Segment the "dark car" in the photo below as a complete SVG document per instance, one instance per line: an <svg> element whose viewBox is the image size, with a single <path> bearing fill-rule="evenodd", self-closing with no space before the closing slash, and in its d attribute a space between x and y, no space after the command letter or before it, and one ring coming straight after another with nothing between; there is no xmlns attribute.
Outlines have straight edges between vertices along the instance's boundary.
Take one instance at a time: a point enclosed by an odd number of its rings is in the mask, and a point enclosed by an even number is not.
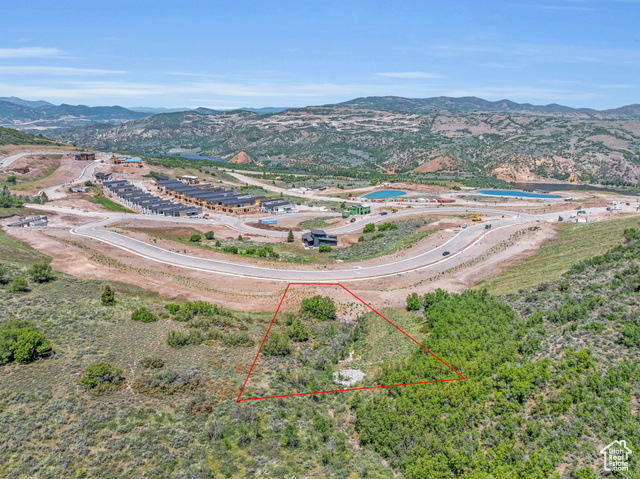
<svg viewBox="0 0 640 479"><path fill-rule="evenodd" d="M379 214L383 215L387 215L389 213L387 211L383 211Z"/></svg>
<svg viewBox="0 0 640 479"><path fill-rule="evenodd" d="M445 251L441 254L444 256L446 256L450 254L450 253L449 251Z"/></svg>

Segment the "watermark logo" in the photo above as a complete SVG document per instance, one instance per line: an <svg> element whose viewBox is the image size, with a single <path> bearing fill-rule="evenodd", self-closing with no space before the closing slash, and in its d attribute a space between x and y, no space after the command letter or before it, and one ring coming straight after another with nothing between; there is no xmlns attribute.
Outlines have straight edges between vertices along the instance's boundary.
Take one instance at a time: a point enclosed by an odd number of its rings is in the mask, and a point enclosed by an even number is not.
<svg viewBox="0 0 640 479"><path fill-rule="evenodd" d="M629 471L629 457L632 453L632 450L627 447L626 440L618 440L611 443L603 448L600 452L604 457L604 471Z"/></svg>

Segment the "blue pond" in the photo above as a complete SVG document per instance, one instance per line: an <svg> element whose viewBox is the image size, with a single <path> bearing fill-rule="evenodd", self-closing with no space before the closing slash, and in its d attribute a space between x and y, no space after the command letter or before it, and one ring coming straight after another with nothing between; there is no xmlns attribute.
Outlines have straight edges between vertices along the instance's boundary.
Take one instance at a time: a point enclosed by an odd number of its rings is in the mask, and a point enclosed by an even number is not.
<svg viewBox="0 0 640 479"><path fill-rule="evenodd" d="M488 195L497 196L519 197L524 198L561 198L561 196L555 195L532 193L527 192L512 190L478 190L477 193Z"/></svg>
<svg viewBox="0 0 640 479"><path fill-rule="evenodd" d="M379 199L396 197L406 195L406 192L398 190L381 190L379 191L373 192L366 195L362 196L363 198L374 199Z"/></svg>
<svg viewBox="0 0 640 479"><path fill-rule="evenodd" d="M157 153L152 153L149 155L170 156L180 156L184 158L191 159L202 159L206 160L222 162L226 162L226 160L221 158L217 158L208 156L194 155L179 155L175 154Z"/></svg>

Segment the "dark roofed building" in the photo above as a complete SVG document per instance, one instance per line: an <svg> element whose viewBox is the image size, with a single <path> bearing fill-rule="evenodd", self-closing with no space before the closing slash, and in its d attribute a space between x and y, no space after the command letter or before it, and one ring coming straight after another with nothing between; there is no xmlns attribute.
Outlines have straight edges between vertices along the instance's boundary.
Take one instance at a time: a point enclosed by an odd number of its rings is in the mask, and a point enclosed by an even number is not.
<svg viewBox="0 0 640 479"><path fill-rule="evenodd" d="M112 173L104 173L98 172L94 174L94 175L96 182L101 183L106 181L110 181L114 178L112 178Z"/></svg>
<svg viewBox="0 0 640 479"><path fill-rule="evenodd" d="M263 200L260 205L260 211L263 212L273 214L277 214L292 213L296 211L295 205L287 201L280 199Z"/></svg>
<svg viewBox="0 0 640 479"><path fill-rule="evenodd" d="M302 235L302 240L305 247L317 247L321 245L337 246L337 236L328 234L323 230L312 229L311 231L307 232Z"/></svg>

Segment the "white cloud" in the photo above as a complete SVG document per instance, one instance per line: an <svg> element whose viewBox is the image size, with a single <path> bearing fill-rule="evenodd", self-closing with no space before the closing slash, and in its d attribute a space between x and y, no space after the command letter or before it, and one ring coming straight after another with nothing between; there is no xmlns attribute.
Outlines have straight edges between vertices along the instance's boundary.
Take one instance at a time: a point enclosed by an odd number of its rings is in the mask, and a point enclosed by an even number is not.
<svg viewBox="0 0 640 479"><path fill-rule="evenodd" d="M387 72L377 73L378 76L391 78L410 79L425 79L429 78L434 79L444 78L440 75L424 72L418 72Z"/></svg>
<svg viewBox="0 0 640 479"><path fill-rule="evenodd" d="M45 74L63 76L86 75L98 75L121 74L126 74L126 71L116 70L91 69L67 67L37 66L0 66L0 73L9 74Z"/></svg>
<svg viewBox="0 0 640 479"><path fill-rule="evenodd" d="M65 52L57 48L31 47L22 47L18 48L0 48L0 58L23 58L46 57L60 57L65 56Z"/></svg>

